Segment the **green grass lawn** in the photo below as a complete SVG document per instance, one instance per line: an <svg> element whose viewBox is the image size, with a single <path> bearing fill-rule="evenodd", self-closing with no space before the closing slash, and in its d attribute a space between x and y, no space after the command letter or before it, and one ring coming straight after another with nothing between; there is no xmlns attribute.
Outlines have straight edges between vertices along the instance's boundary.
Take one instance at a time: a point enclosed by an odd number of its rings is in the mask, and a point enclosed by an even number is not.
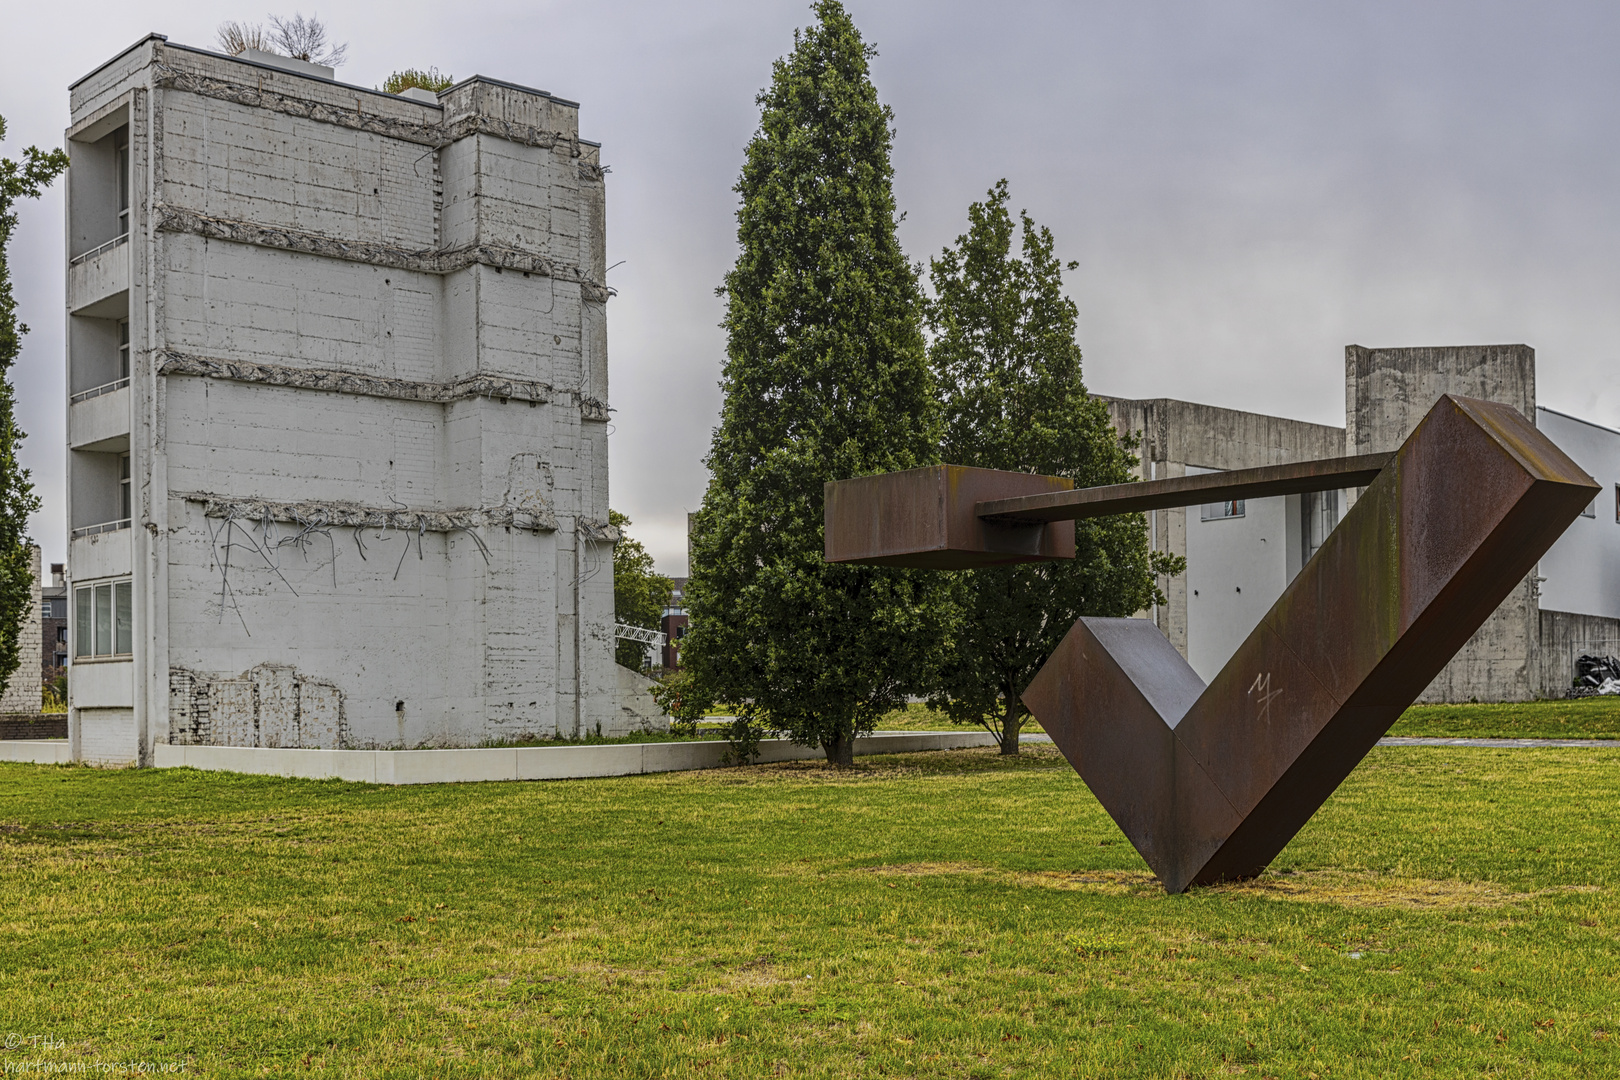
<svg viewBox="0 0 1620 1080"><path fill-rule="evenodd" d="M1617 739L1620 735L1620 697L1609 696L1569 700L1552 700L1518 704L1413 706L1406 711L1389 734L1405 736Z"/></svg>
<svg viewBox="0 0 1620 1080"><path fill-rule="evenodd" d="M1620 696L1568 700L1553 700L1518 704L1415 706L1408 709L1390 732L1393 736L1620 739ZM943 715L916 704L889 714L877 725L879 729L904 730L972 730L952 725ZM1023 728L1026 733L1040 733L1039 724L1030 723Z"/></svg>
<svg viewBox="0 0 1620 1080"><path fill-rule="evenodd" d="M1046 746L1007 761L983 749L869 759L842 775L815 762L607 780L392 788L199 773L0 765L0 1010L23 1045L0 1053L2 1062L185 1062L191 1075L656 1077L1117 1077L1608 1077L1620 1072L1620 850L1620 750L1377 749L1258 882L1166 897L1066 763Z"/></svg>

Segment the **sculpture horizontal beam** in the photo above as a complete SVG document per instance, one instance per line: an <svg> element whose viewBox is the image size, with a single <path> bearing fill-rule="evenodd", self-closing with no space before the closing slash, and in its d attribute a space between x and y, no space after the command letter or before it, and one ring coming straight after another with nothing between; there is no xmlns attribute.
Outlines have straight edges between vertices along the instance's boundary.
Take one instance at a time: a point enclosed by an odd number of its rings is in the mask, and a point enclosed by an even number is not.
<svg viewBox="0 0 1620 1080"><path fill-rule="evenodd" d="M1393 455L1383 453L1321 460L1079 489L1068 479L1026 473L941 465L826 483L824 491L825 561L938 569L958 569L1075 557L1073 520L1181 506L1369 485Z"/></svg>
<svg viewBox="0 0 1620 1080"><path fill-rule="evenodd" d="M1363 486L1371 483L1394 456L1392 452L1325 459L1113 485L1066 490L981 502L974 508L982 520L1012 524L1072 520L1244 499L1254 499Z"/></svg>

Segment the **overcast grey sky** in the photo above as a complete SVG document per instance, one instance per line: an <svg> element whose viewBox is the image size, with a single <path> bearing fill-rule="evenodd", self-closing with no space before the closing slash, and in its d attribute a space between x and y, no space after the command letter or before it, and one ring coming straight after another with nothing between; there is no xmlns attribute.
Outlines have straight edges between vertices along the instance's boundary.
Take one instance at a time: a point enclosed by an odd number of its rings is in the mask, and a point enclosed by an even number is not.
<svg viewBox="0 0 1620 1080"><path fill-rule="evenodd" d="M1088 386L1102 394L1170 396L1336 424L1343 422L1343 347L1525 342L1537 348L1541 403L1620 428L1620 389L1612 376L1620 335L1620 6L1594 2L1262 2L932 3L852 0L851 13L880 54L873 73L893 112L901 238L912 259L925 260L964 230L966 205L1006 176L1015 202L1055 231L1061 256L1080 262L1066 282L1079 307ZM810 14L803 0L705 3L439 3L345 0L318 7L336 40L350 43L340 80L372 86L397 67L434 65L459 77L477 73L539 87L581 102L581 133L602 143L608 186L611 303L612 497L667 573L685 573L685 512L701 502L723 345L715 288L735 254L733 183L758 116L752 99ZM0 110L11 126L5 157L29 143L60 145L70 83L150 30L208 48L221 19L263 19L254 5L90 0L44 5L9 3L0 37ZM61 186L23 213L11 260L23 317L32 327L16 377L28 442L24 456L47 502L33 529L51 561L64 557Z"/></svg>

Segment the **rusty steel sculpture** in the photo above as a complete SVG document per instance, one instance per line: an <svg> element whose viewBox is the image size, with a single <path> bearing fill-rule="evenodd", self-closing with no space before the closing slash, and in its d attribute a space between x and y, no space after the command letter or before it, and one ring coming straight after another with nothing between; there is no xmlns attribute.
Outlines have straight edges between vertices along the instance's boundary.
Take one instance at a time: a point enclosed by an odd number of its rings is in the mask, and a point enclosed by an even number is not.
<svg viewBox="0 0 1620 1080"><path fill-rule="evenodd" d="M1515 409L1500 404L1443 395L1397 452L1076 490L1055 478L942 465L827 484L825 557L830 561L953 569L1074 557L1074 519L1364 485L1365 492L1207 687L1153 623L1142 619L1080 618L1022 696L1026 705L1169 891L1260 874L1595 496L1599 485Z"/></svg>

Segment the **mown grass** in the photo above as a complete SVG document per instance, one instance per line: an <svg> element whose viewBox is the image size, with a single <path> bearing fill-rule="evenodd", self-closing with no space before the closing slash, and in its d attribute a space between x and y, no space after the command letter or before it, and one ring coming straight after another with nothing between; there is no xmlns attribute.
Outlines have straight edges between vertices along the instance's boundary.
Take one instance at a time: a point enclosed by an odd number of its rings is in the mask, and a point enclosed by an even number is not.
<svg viewBox="0 0 1620 1080"><path fill-rule="evenodd" d="M840 775L815 762L595 781L390 788L167 770L137 773L0 764L0 1004L5 1030L63 1044L0 1051L2 1062L184 1062L192 1075L692 1077L1215 1077L1613 1076L1618 1070L1620 750L1376 749L1258 882L1167 897L1057 752L1038 746L1009 761L983 749L871 759Z"/></svg>
<svg viewBox="0 0 1620 1080"><path fill-rule="evenodd" d="M1481 704L1414 706L1406 711L1389 734L1402 736L1620 739L1620 696L1607 696L1568 700L1552 700L1513 704Z"/></svg>
<svg viewBox="0 0 1620 1080"><path fill-rule="evenodd" d="M1510 704L1475 704L1415 706L1408 709L1392 729L1390 735L1442 737L1620 739L1620 695L1569 700L1552 700ZM916 703L890 713L877 725L880 729L905 730L970 730L952 725L944 715ZM1039 725L1030 721L1022 730L1026 733L1040 733Z"/></svg>

